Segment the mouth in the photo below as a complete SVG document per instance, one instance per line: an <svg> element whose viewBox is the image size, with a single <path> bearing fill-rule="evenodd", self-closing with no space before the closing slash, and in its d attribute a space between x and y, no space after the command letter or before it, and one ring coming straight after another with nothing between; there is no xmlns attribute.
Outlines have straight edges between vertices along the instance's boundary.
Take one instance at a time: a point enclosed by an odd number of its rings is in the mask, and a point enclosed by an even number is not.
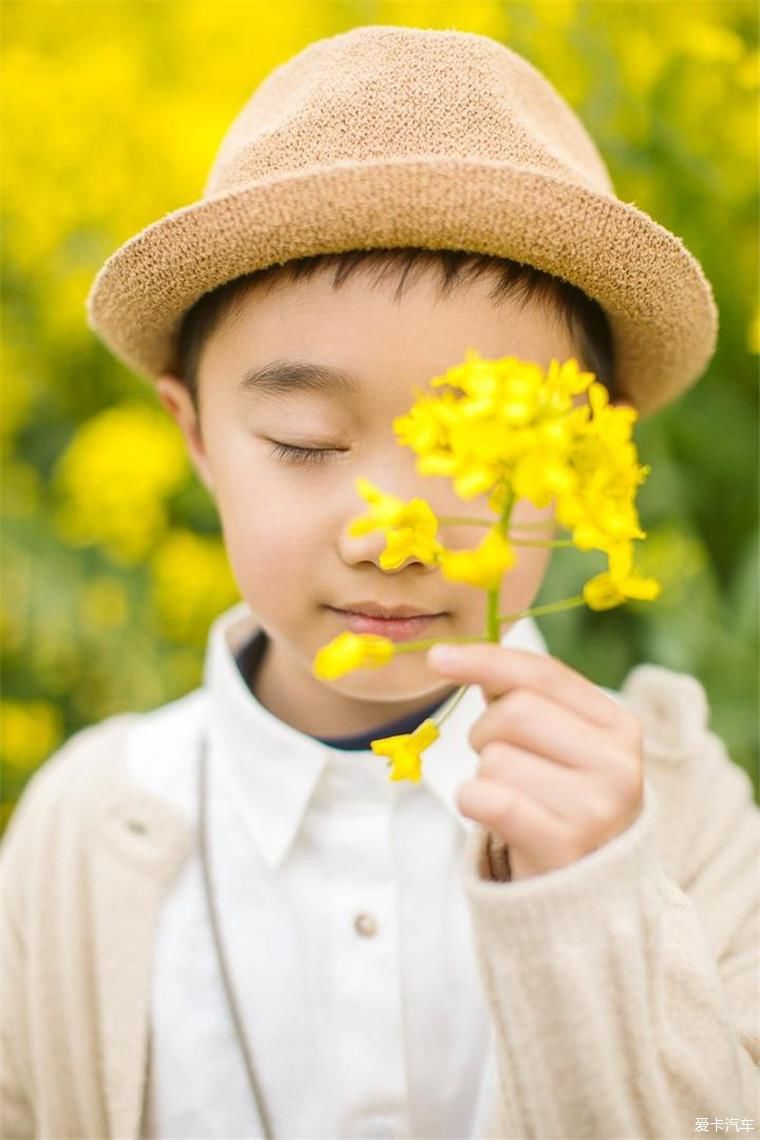
<svg viewBox="0 0 760 1140"><path fill-rule="evenodd" d="M374 603L362 602L345 609L328 606L329 610L341 617L345 622L348 629L357 634L372 634L384 636L394 641L404 641L418 638L435 621L445 617L445 613L435 613L423 612L411 606L382 607Z"/></svg>

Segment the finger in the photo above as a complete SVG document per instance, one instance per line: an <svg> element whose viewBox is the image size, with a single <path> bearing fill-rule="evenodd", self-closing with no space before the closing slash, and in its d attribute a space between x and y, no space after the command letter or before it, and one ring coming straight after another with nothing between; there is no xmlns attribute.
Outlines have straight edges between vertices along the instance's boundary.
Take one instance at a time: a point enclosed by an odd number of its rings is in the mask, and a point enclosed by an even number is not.
<svg viewBox="0 0 760 1140"><path fill-rule="evenodd" d="M540 872L574 860L581 854L578 841L570 827L551 812L535 802L527 795L513 788L507 788L491 780L475 779L461 785L457 793L457 804L462 814L478 822L497 834L505 844L516 850Z"/></svg>
<svg viewBox="0 0 760 1140"><path fill-rule="evenodd" d="M497 741L486 744L481 753L475 778L491 781L507 789L516 791L559 818L570 821L584 819L590 812L589 801L600 794L599 790L573 770L556 765L550 760L511 744Z"/></svg>
<svg viewBox="0 0 760 1140"><path fill-rule="evenodd" d="M507 742L570 768L612 770L620 768L623 774L635 775L640 764L637 742L629 735L625 720L611 729L603 729L536 691L529 689L514 689L492 701L474 723L467 736L472 746L478 753L490 742Z"/></svg>
<svg viewBox="0 0 760 1140"><path fill-rule="evenodd" d="M608 728L617 722L619 710L617 703L605 695L591 682L569 666L550 655L509 648L496 643L477 643L456 645L437 644L427 652L427 660L430 667L462 684L479 684L488 701L514 688L527 688L541 692L600 726Z"/></svg>
<svg viewBox="0 0 760 1140"><path fill-rule="evenodd" d="M568 824L576 836L591 837L596 845L604 842L618 832L620 818L634 817L639 803L633 783L623 796L605 780L599 778L591 779L557 766L548 760L505 743L490 743L484 748L476 774L476 779L485 779L529 797L532 801Z"/></svg>

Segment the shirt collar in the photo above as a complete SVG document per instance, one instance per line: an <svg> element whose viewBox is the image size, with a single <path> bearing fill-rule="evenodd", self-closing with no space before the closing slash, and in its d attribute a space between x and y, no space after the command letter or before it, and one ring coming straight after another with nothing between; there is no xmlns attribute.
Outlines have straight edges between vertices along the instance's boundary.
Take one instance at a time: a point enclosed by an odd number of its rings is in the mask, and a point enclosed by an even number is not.
<svg viewBox="0 0 760 1140"><path fill-rule="evenodd" d="M344 789L350 781L352 794L393 799L422 787L438 799L465 831L471 830L475 823L462 815L455 804L458 787L476 771L477 757L467 738L470 728L486 704L479 686L471 686L442 725L441 736L423 753L423 774L419 785L388 780L386 761L369 750L344 751L333 747L285 723L268 711L249 690L234 659L242 647L262 627L244 600L219 615L209 631L204 670L204 685L210 697L210 749L216 760L215 767L232 796L265 860L273 867L281 863L294 839L318 784L325 773ZM524 617L506 632L501 644L540 653L549 652L534 619Z"/></svg>

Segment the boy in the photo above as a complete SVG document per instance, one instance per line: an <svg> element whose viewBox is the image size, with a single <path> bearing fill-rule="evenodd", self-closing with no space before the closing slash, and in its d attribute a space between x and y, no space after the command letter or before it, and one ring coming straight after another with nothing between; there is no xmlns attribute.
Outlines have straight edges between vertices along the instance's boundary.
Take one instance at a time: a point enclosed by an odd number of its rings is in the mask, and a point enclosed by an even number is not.
<svg viewBox="0 0 760 1140"><path fill-rule="evenodd" d="M459 32L369 26L313 44L266 79L225 136L202 201L159 221L117 251L98 276L88 303L91 325L119 357L153 380L219 510L228 555L244 601L213 623L203 688L157 711L114 717L77 735L34 777L12 819L3 852L3 1136L152 1137L683 1137L725 1121L752 1132L759 1120L757 1003L760 819L748 781L708 727L705 694L696 680L648 665L634 670L620 694L609 694L549 655L530 618L507 627L500 645L462 645L453 656L413 654L324 683L310 671L315 650L344 629L369 624L400 640L412 630L449 642L483 632L483 593L447 582L413 557L392 573L380 569L381 535L350 536L357 474L406 499L420 493L443 516L463 513L445 481L421 480L389 426L411 404L414 388L461 360L471 344L485 357L577 358L607 383L612 397L650 414L700 377L715 346L716 310L701 269L676 238L615 197L599 154L571 110L532 66L489 38ZM392 784L368 741L414 728L463 684L471 685L426 756L421 784ZM525 547L504 582L500 614L529 610L546 569L547 547ZM552 512L520 501L512 518L553 533ZM447 526L448 547L472 545L467 526Z"/></svg>

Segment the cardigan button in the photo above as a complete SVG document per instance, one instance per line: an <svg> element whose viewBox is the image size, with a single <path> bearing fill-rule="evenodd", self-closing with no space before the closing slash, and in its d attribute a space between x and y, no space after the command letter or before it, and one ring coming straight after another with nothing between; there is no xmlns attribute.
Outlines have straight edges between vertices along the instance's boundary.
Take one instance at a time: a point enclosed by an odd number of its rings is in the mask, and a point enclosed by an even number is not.
<svg viewBox="0 0 760 1140"><path fill-rule="evenodd" d="M362 913L357 915L354 921L354 927L357 933L365 937L369 937L374 936L377 931L377 924L374 918L370 915L366 913Z"/></svg>

